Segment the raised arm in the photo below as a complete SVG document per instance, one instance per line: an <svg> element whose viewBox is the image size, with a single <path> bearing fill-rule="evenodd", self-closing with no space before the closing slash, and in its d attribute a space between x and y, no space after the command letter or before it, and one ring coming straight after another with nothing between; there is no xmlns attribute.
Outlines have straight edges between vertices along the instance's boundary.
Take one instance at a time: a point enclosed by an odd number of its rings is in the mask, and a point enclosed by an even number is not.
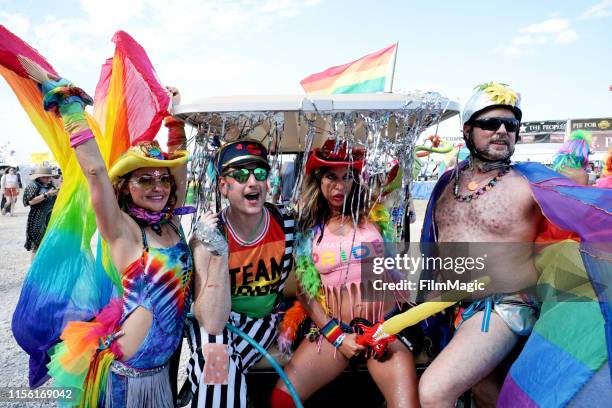
<svg viewBox="0 0 612 408"><path fill-rule="evenodd" d="M127 223L119 221L123 216L116 199L113 188L108 176L107 169L86 118L84 107L92 102L89 96L66 80L62 79L49 79L42 84L44 96L45 109L58 111L62 118L66 132L70 135L70 143L74 150L78 161L88 183L93 207L99 231L103 238L111 244L119 238L128 236L129 228Z"/></svg>
<svg viewBox="0 0 612 408"><path fill-rule="evenodd" d="M168 115L163 122L168 129L168 141L167 146L169 154L179 150L186 150L187 144L186 136L183 122ZM176 207L181 207L184 203L186 195L187 167L187 163L174 171L173 171L177 188L177 202ZM180 94L177 88L170 87L166 87L167 92L171 97L173 106L180 104Z"/></svg>
<svg viewBox="0 0 612 408"><path fill-rule="evenodd" d="M94 138L80 145L75 147L75 154L88 183L91 197L92 204L96 217L97 225L101 235L109 244L122 237L128 236L129 230L127 223L118 221L125 216L118 204L113 187L110 181L106 167Z"/></svg>

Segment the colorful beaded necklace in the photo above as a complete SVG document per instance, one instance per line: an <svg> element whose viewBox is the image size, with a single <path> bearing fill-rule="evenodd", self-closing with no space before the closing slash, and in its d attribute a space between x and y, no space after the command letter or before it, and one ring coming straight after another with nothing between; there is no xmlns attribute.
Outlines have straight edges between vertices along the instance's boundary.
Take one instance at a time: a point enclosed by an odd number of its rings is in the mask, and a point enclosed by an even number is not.
<svg viewBox="0 0 612 408"><path fill-rule="evenodd" d="M493 188L501 178L508 173L510 169L508 166L503 166L499 171L497 175L493 178L484 186L475 190L472 194L464 195L459 195L459 184L460 176L463 171L462 169L455 178L454 183L453 195L457 201L469 202L473 199L476 199L487 191ZM471 191L472 187L472 182L467 186Z"/></svg>

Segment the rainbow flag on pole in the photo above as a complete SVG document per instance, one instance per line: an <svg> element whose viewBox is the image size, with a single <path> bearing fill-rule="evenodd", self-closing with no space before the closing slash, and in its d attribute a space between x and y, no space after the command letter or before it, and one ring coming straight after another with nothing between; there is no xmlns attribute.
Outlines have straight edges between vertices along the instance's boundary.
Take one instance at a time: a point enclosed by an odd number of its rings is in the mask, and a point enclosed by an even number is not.
<svg viewBox="0 0 612 408"><path fill-rule="evenodd" d="M355 61L342 65L329 68L321 72L313 74L299 82L307 93L334 94L391 92L398 44L397 42L383 49L367 55Z"/></svg>

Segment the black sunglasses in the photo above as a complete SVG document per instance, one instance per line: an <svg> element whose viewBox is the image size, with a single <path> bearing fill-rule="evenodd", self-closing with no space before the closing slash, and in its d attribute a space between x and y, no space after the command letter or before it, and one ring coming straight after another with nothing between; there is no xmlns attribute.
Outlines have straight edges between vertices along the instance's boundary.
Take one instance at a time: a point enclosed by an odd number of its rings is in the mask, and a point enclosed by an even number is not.
<svg viewBox="0 0 612 408"><path fill-rule="evenodd" d="M484 130L490 131L494 131L498 130L501 126L503 124L507 132L515 132L519 129L520 121L516 119L512 118L504 118L492 117L490 118L478 119L473 121L473 126L478 127Z"/></svg>
<svg viewBox="0 0 612 408"><path fill-rule="evenodd" d="M233 178L240 184L246 183L252 173L257 181L265 181L268 176L268 170L264 168L258 168L252 169L242 168L227 172L222 175Z"/></svg>

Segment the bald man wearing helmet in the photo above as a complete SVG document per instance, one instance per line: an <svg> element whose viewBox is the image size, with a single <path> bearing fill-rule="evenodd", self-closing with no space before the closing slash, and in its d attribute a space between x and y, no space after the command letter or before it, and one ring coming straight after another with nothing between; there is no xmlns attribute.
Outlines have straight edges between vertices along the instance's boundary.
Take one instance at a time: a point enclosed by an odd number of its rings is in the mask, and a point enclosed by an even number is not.
<svg viewBox="0 0 612 408"><path fill-rule="evenodd" d="M510 163L522 116L519 106L520 96L505 84L489 83L480 86L466 105L463 115L463 134L470 152L469 158L441 176L432 193L426 212L421 239L422 243L469 242L475 248L487 247L488 259L484 271L491 281L458 316L459 325L452 339L428 368L420 380L419 391L422 407L452 407L463 392L472 387L477 405L506 407L531 406L601 406L600 401L611 401L612 353L612 300L608 289L612 282L612 191L582 186L536 162ZM504 369L495 370L523 336L528 336L524 347L512 365L499 394L499 384L503 378ZM542 306L540 311L533 297L526 294L526 288L535 285ZM535 250L534 242L548 244ZM439 245L440 254L449 246Z"/></svg>
<svg viewBox="0 0 612 408"><path fill-rule="evenodd" d="M528 181L510 166L522 116L519 94L503 84L489 83L480 86L465 106L463 117L463 135L470 154L467 162L460 163L452 172L452 178L440 191L439 195L430 203L434 236L431 240L442 243L455 242L488 243L534 243L542 216L540 209L532 194ZM486 290L480 293L461 315L459 326L450 342L427 369L420 380L419 393L422 406L453 406L460 395L483 380L498 366L517 344L521 336L528 335L537 318L538 306L531 298L519 292L537 282L531 245L492 246L490 250L499 249L499 253L489 253L486 272L491 281ZM492 391L483 394L494 403L501 386L502 376Z"/></svg>

